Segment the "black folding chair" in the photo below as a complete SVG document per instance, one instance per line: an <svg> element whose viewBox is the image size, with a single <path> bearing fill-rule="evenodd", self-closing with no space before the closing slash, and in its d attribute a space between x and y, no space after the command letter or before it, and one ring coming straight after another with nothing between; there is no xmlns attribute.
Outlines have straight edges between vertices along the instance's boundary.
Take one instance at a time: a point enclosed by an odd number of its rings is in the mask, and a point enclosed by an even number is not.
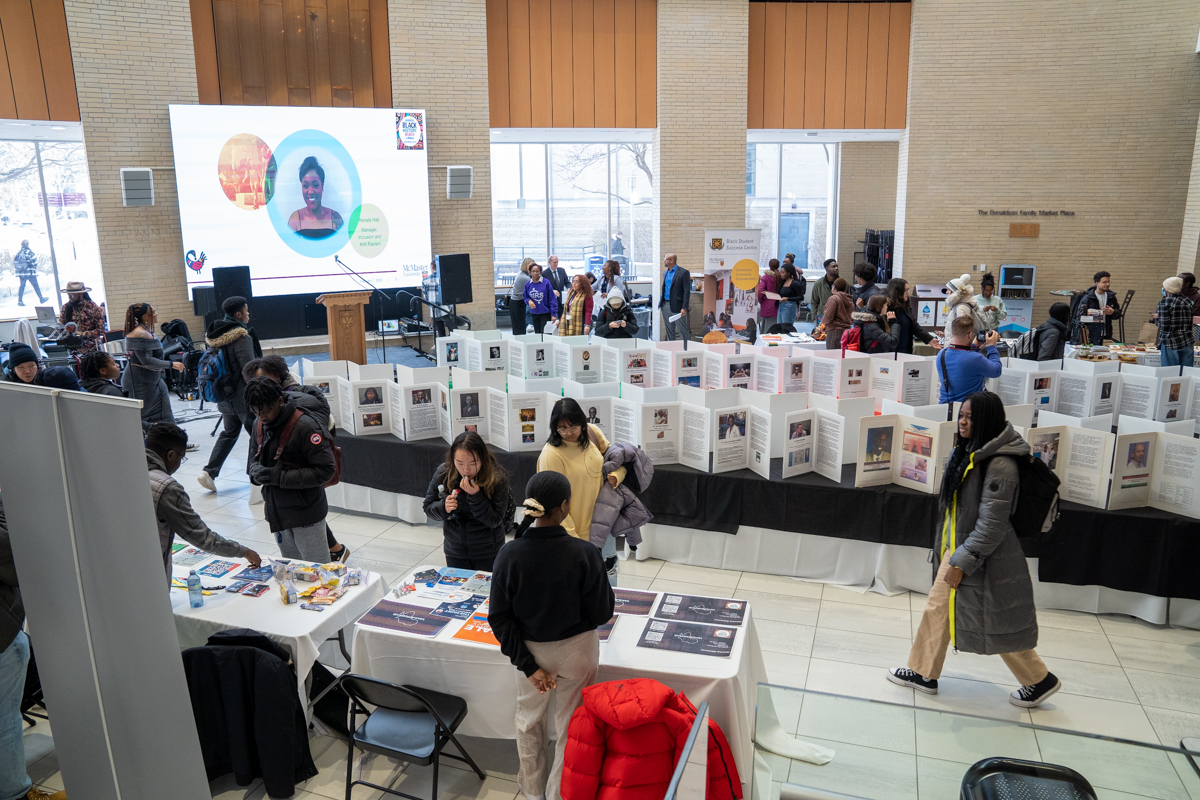
<svg viewBox="0 0 1200 800"><path fill-rule="evenodd" d="M1096 794L1089 782L1079 773L1069 768L1052 764L999 757L994 757L977 762L965 773L960 790L960 800L1006 800L1011 797L1026 800L1096 800Z"/></svg>
<svg viewBox="0 0 1200 800"><path fill-rule="evenodd" d="M482 781L485 775L453 734L467 714L467 702L459 697L411 686L402 686L358 675L343 675L338 684L350 699L350 737L348 741L346 799L351 800L352 786L361 784L386 793L416 800L426 800L362 780L353 780L355 746L364 751L396 758L422 766L432 765L432 800L437 800L439 759L446 744L452 742L463 756L443 753L447 757L469 764ZM356 716L360 713L368 715L360 727L356 723ZM374 711L367 710L368 704L376 707Z"/></svg>

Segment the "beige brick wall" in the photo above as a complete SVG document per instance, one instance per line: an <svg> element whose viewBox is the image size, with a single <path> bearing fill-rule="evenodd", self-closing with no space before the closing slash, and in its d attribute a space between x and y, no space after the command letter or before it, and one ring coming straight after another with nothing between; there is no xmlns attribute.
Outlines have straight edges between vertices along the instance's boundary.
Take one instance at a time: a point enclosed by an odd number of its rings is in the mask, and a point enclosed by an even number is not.
<svg viewBox="0 0 1200 800"><path fill-rule="evenodd" d="M1200 6L1192 0L1128 3L1121 0L913 0L907 148L901 145L898 211L898 263L909 280L939 283L974 264L1033 263L1039 267L1034 318L1044 318L1051 300L1049 289L1086 287L1096 270L1110 270L1116 293L1137 289L1131 313L1132 336L1154 307L1162 278L1177 272L1184 213L1200 111L1200 61L1195 52ZM977 209L1074 210L1075 217L980 217ZM1010 221L1041 223L1039 239L1008 238Z"/></svg>
<svg viewBox="0 0 1200 800"><path fill-rule="evenodd" d="M473 304L458 306L459 313L470 318L475 329L495 328L490 167L490 127L487 77L486 0L389 0L389 33L391 45L393 100L395 107L424 107L429 119L429 162L438 165L471 165L474 169L474 192L471 200L446 200L446 169L429 170L433 253L469 253L471 257Z"/></svg>
<svg viewBox="0 0 1200 800"><path fill-rule="evenodd" d="M123 326L125 307L136 302L153 302L163 322L179 316L187 322L194 336L200 336L202 321L192 315L192 307L186 293L180 225L167 104L198 102L188 0L157 0L152 5L143 0L66 0L65 5L91 183L111 327ZM156 199L153 207L122 207L119 177L120 167L153 167Z"/></svg>
<svg viewBox="0 0 1200 800"><path fill-rule="evenodd" d="M848 142L841 145L840 164L839 216L837 251L841 272L849 280L855 252L862 252L864 247L861 243L867 229L884 230L893 228L896 215L896 177L898 168L898 142Z"/></svg>
<svg viewBox="0 0 1200 800"><path fill-rule="evenodd" d="M657 0L657 107L658 127L654 134L656 223L655 227L656 259L661 273L661 259L665 253L677 252L680 264L699 276L703 266L703 232L705 228L745 228L747 50L748 46L748 7L745 0ZM691 321L692 332L699 331L699 319ZM656 277L656 296L661 281Z"/></svg>

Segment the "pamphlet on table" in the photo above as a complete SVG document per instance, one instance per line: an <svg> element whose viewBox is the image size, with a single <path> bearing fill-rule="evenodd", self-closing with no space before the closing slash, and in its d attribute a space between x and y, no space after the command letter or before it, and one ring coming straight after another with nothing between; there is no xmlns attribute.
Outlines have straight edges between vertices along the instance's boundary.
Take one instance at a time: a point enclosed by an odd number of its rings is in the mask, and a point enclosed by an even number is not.
<svg viewBox="0 0 1200 800"><path fill-rule="evenodd" d="M639 647L719 657L729 657L732 653L733 644L737 634L737 628L685 622L676 622L651 618L647 621L637 645Z"/></svg>

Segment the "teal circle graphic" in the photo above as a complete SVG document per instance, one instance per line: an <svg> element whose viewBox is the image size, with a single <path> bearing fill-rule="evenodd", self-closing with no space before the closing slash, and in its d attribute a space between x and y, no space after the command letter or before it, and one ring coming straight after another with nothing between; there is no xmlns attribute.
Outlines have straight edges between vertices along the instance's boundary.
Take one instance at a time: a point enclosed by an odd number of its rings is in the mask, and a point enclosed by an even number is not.
<svg viewBox="0 0 1200 800"><path fill-rule="evenodd" d="M362 205L360 178L352 156L337 139L322 131L307 129L289 134L274 150L277 166L275 194L267 205L271 222L282 241L300 255L311 258L329 257L348 245L351 213ZM340 218L340 226L330 234L321 238L310 238L290 228L289 219L306 205L300 187L299 168L309 156L315 158L324 171L322 206Z"/></svg>

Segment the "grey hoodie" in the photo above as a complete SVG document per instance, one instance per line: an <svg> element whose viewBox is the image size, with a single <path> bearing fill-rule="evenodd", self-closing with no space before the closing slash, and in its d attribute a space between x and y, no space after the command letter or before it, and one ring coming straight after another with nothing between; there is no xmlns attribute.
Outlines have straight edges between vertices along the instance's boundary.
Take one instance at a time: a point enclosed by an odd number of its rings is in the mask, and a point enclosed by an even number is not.
<svg viewBox="0 0 1200 800"><path fill-rule="evenodd" d="M1010 518L1019 490L1019 473L1016 459L1030 454L1030 447L1008 422L1003 432L972 454L972 460L957 494L956 513L950 520L945 503L939 503L939 554L953 547L950 563L965 574L952 598L954 614L951 632L953 645L960 651L990 655L1028 650L1037 646L1038 630L1031 578L1025 556Z"/></svg>

